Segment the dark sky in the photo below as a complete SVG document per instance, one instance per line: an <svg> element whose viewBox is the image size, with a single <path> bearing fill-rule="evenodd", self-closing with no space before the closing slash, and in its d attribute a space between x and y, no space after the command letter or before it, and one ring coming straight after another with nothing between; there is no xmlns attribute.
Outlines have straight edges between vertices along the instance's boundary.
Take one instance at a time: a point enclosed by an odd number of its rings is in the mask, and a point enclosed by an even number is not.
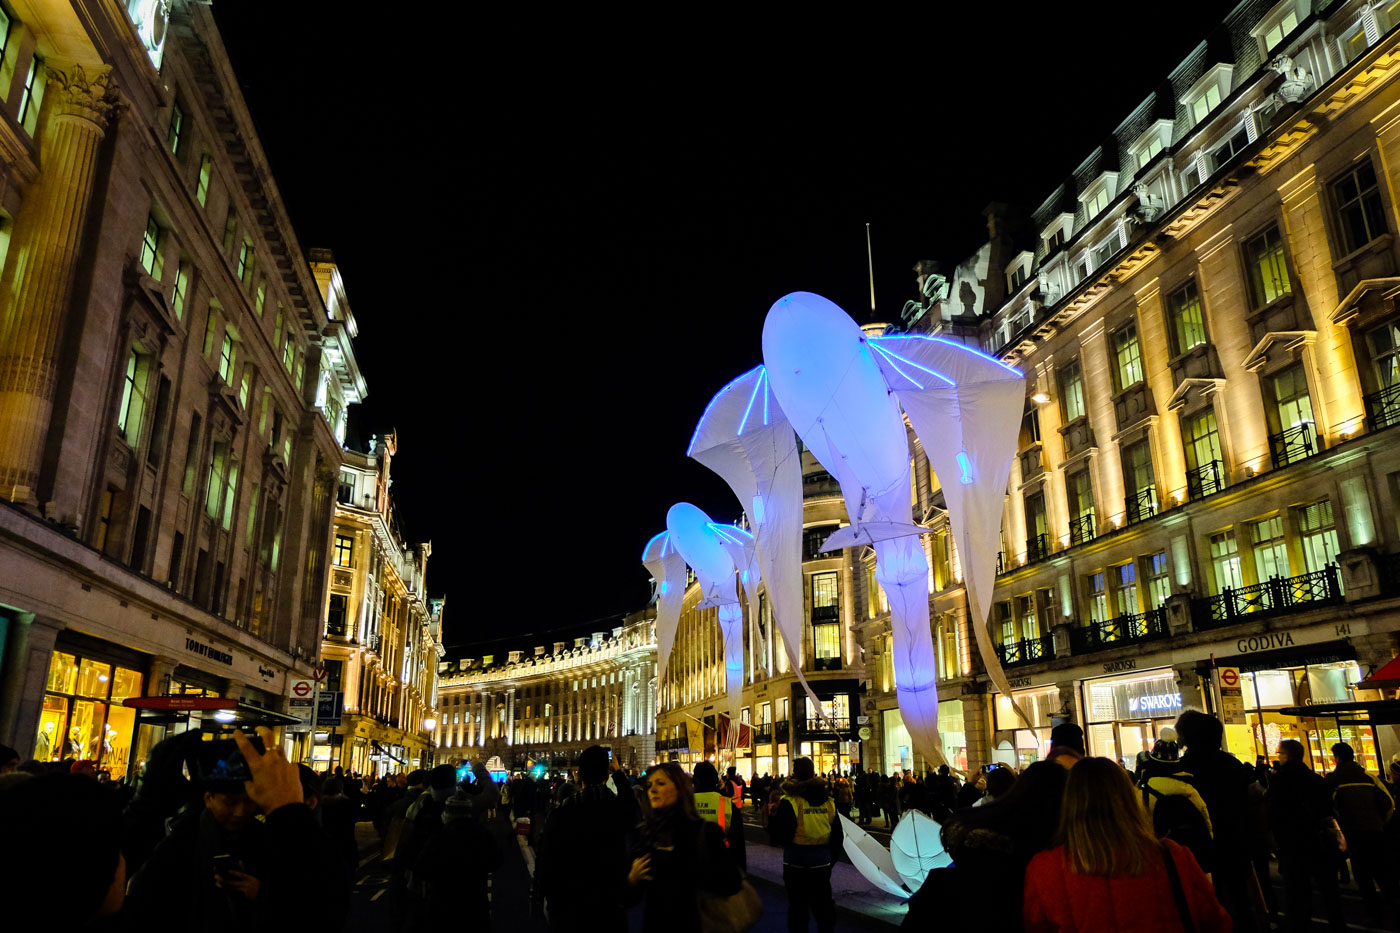
<svg viewBox="0 0 1400 933"><path fill-rule="evenodd" d="M433 541L428 590L448 596L448 644L570 627L643 606L650 590L638 555L674 501L691 500L721 521L738 517L739 504L718 477L683 455L703 406L727 380L759 363L762 319L775 299L798 288L827 295L863 323L870 319L864 223L872 223L878 320L892 320L915 290L911 265L921 258L958 262L983 242L988 201L1034 209L1224 16L1226 4L964 4L957 14L936 3L885 21L712 22L562 19L540 7L521 22L486 21L475 4L439 4L379 20L391 7L320 0L217 3L214 11L302 245L334 250L360 330L356 350L370 393L354 416L361 436L398 430L394 493L407 537Z"/></svg>

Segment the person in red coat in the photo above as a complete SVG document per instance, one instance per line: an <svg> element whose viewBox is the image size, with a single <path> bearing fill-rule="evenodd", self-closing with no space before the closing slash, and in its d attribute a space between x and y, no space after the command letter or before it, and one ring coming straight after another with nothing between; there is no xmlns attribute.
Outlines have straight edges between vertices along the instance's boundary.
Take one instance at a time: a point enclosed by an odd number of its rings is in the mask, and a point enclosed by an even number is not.
<svg viewBox="0 0 1400 933"><path fill-rule="evenodd" d="M1205 933L1230 933L1231 919L1215 897L1210 880L1200 869L1189 849L1168 840L1158 842L1124 769L1108 758L1084 758L1070 769L1055 846L1033 857L1026 872L1023 912L1026 933L1178 933L1186 928ZM1179 881L1179 899L1164 856L1169 854ZM1184 922L1183 911L1190 911L1190 926Z"/></svg>

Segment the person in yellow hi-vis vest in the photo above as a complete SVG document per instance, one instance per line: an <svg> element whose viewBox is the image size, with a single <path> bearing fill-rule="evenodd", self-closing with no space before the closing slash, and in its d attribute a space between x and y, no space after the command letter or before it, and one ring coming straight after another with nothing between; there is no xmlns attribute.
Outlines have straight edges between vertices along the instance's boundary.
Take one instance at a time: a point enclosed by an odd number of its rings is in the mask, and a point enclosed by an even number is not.
<svg viewBox="0 0 1400 933"><path fill-rule="evenodd" d="M693 769L693 779L695 806L698 815L708 822L716 824L725 833L726 845L732 858L742 871L747 871L745 840L741 815L731 800L723 794L717 770L712 763L702 761Z"/></svg>
<svg viewBox="0 0 1400 933"><path fill-rule="evenodd" d="M831 886L832 867L842 847L842 834L835 807L825 781L815 775L813 761L804 757L793 761L793 776L782 784L782 797L770 821L769 832L772 844L783 847L784 880L788 901L788 929L795 932L808 930L808 914L816 921L818 933L833 933L835 921L835 908Z"/></svg>

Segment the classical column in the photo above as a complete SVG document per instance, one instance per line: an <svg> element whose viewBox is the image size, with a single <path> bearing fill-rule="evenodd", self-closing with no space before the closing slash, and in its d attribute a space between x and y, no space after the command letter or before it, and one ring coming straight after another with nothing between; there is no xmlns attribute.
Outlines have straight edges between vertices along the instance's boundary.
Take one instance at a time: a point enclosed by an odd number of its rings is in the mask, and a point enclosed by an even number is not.
<svg viewBox="0 0 1400 933"><path fill-rule="evenodd" d="M52 408L62 330L68 314L100 146L116 102L106 68L90 76L77 64L67 68L48 67L49 92L53 97L41 155L41 175L17 217L9 276L0 285L0 494L14 501L32 501Z"/></svg>

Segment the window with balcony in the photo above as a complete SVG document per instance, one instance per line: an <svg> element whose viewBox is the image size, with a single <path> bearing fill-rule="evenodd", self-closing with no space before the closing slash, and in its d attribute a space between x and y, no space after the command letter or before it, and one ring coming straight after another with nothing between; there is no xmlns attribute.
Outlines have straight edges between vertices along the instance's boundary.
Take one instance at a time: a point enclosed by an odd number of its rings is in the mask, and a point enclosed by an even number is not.
<svg viewBox="0 0 1400 933"><path fill-rule="evenodd" d="M1020 635L1023 640L1036 639L1040 638L1040 629L1037 611L1036 599L1034 594L1027 594L1016 597L1016 606L1020 624Z"/></svg>
<svg viewBox="0 0 1400 933"><path fill-rule="evenodd" d="M149 378L150 357L134 347L128 356L122 389L122 398L118 410L117 427L118 433L133 449L139 445L143 418L146 406L146 395Z"/></svg>
<svg viewBox="0 0 1400 933"><path fill-rule="evenodd" d="M1273 226L1246 241L1244 246L1245 262L1251 285L1251 295L1254 307L1262 307L1292 291L1287 266L1284 242L1277 226Z"/></svg>
<svg viewBox="0 0 1400 933"><path fill-rule="evenodd" d="M1108 615L1106 588L1106 574L1102 571L1086 575L1085 580L1086 606L1088 616L1087 623L1092 624L1107 621Z"/></svg>
<svg viewBox="0 0 1400 933"><path fill-rule="evenodd" d="M1084 397L1083 375L1080 360L1074 359L1061 368L1059 376L1061 419L1066 424L1084 416L1086 412Z"/></svg>
<svg viewBox="0 0 1400 933"><path fill-rule="evenodd" d="M140 250L139 263L146 273L153 278L159 279L162 271L162 262L159 248L161 236L161 230L154 216L148 214L148 220L143 236Z"/></svg>
<svg viewBox="0 0 1400 933"><path fill-rule="evenodd" d="M1372 370L1378 390L1367 395L1365 401L1371 429L1377 430L1400 422L1400 322L1392 321L1370 331L1366 336L1366 343L1371 359Z"/></svg>
<svg viewBox="0 0 1400 933"><path fill-rule="evenodd" d="M1297 510L1297 521L1302 549L1307 572L1316 573L1337 562L1337 556L1339 552L1338 538L1334 520L1332 504L1328 498Z"/></svg>
<svg viewBox="0 0 1400 933"><path fill-rule="evenodd" d="M1114 567L1115 581L1115 603L1118 616L1125 616L1136 615L1141 611L1138 599L1137 570L1135 563L1130 562Z"/></svg>
<svg viewBox="0 0 1400 933"><path fill-rule="evenodd" d="M1382 199L1374 168L1369 158L1364 158L1351 169L1331 184L1330 189L1344 256L1355 252L1388 232Z"/></svg>
<svg viewBox="0 0 1400 933"><path fill-rule="evenodd" d="M1087 468L1067 474L1066 483L1069 511L1069 530L1071 546L1088 542L1095 536L1095 509L1091 476Z"/></svg>
<svg viewBox="0 0 1400 933"><path fill-rule="evenodd" d="M1147 594L1148 608L1153 610L1163 608L1171 594L1171 586L1166 553L1162 551L1148 556L1145 561L1145 568L1147 576Z"/></svg>
<svg viewBox="0 0 1400 933"><path fill-rule="evenodd" d="M1122 457L1127 498L1126 507L1127 521L1131 523L1151 517L1156 513L1155 481L1149 440L1145 439L1125 446L1122 450Z"/></svg>
<svg viewBox="0 0 1400 933"><path fill-rule="evenodd" d="M811 577L811 591L812 603L811 618L813 629L814 660L817 670L830 670L839 669L841 660L838 576L836 572L815 573Z"/></svg>
<svg viewBox="0 0 1400 933"><path fill-rule="evenodd" d="M1216 415L1212 407L1181 419L1181 425L1187 465L1187 477L1188 493L1192 498L1199 498L1220 491L1225 486L1225 475Z"/></svg>
<svg viewBox="0 0 1400 933"><path fill-rule="evenodd" d="M1271 419L1276 430L1269 438L1270 453L1276 467L1282 467L1310 456L1318 450L1318 445L1314 419L1306 376L1301 362L1276 374L1269 380L1274 402Z"/></svg>
<svg viewBox="0 0 1400 933"><path fill-rule="evenodd" d="M333 563L340 567L349 568L353 566L353 537L336 534L333 552Z"/></svg>
<svg viewBox="0 0 1400 933"><path fill-rule="evenodd" d="M1167 297L1167 306L1173 354L1178 356L1208 342L1200 293L1195 281L1191 280Z"/></svg>
<svg viewBox="0 0 1400 933"><path fill-rule="evenodd" d="M1237 589L1243 586L1241 567L1237 544L1233 532L1228 531L1211 535L1210 540L1210 554L1213 572L1213 593L1217 595L1227 589Z"/></svg>
<svg viewBox="0 0 1400 933"><path fill-rule="evenodd" d="M1291 576L1287 545L1284 532L1283 520L1281 516L1274 516L1250 524L1251 542L1255 567L1256 577L1259 582L1265 582L1275 577L1284 578Z"/></svg>
<svg viewBox="0 0 1400 933"><path fill-rule="evenodd" d="M1136 324L1131 322L1113 333L1111 338L1114 354L1117 389L1122 391L1143 381L1143 365Z"/></svg>
<svg viewBox="0 0 1400 933"><path fill-rule="evenodd" d="M1027 534L1027 561L1034 561L1050 555L1046 506L1043 492L1037 492L1025 497L1025 515Z"/></svg>

